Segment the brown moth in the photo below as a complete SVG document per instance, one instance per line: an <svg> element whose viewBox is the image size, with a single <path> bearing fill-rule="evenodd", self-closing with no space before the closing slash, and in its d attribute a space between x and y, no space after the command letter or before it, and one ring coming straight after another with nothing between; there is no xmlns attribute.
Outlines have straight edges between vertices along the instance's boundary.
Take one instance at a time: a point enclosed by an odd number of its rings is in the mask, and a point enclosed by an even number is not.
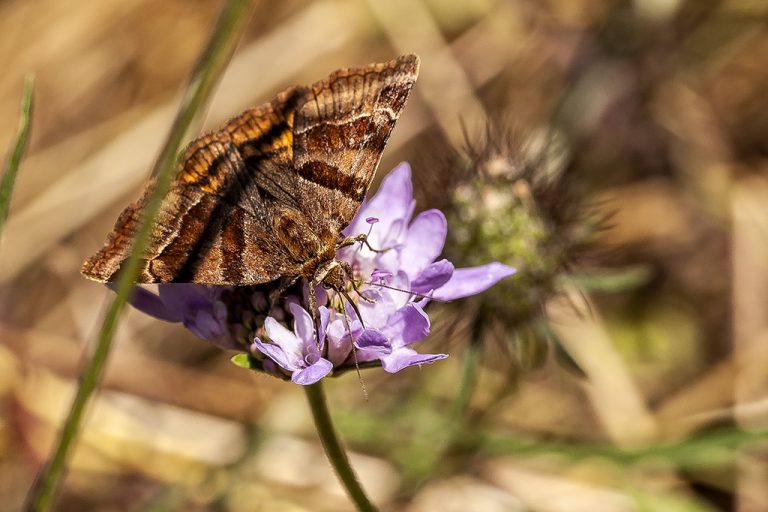
<svg viewBox="0 0 768 512"><path fill-rule="evenodd" d="M293 86L280 93L271 102L248 110L226 123L221 129L194 140L181 155L174 181L152 228L151 239L142 257L138 283L162 283L181 282L222 285L251 285L282 279L285 286L300 278L339 290L349 269L334 257L338 248L364 239L360 236L344 239L340 232L351 222L368 190L386 143L418 75L419 58L409 54L388 62L335 71L328 78L308 86ZM153 186L150 179L141 197L121 213L103 248L84 262L81 271L86 278L102 282L112 281L131 252L136 231Z"/></svg>

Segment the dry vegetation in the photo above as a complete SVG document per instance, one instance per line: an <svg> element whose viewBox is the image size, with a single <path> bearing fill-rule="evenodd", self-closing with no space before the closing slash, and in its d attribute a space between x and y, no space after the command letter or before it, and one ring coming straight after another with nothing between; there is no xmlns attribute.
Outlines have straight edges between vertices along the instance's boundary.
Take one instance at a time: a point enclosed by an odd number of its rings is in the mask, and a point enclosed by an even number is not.
<svg viewBox="0 0 768 512"><path fill-rule="evenodd" d="M450 360L393 376L366 371L367 403L353 374L329 382L332 407L367 489L384 510L691 511L768 511L768 453L761 435L768 427L768 33L768 4L750 0L523 1L484 0L300 1L262 2L199 129L211 128L250 105L265 101L290 83L310 83L334 69L416 52L423 59L421 76L386 151L378 177L402 159L412 162L419 208L451 208L450 190L467 175L451 174L449 156L468 139L481 145L489 119L492 138L512 152L518 142L546 129L564 134L564 171L574 186L608 221L575 270L593 277L578 293L572 285L546 296L547 317L563 348L586 375L578 376L554 357L485 359L465 418L477 438L446 441L447 415L457 391L468 329L439 319L464 312L438 307L432 345L450 345ZM98 247L120 209L137 194L172 119L178 93L213 23L220 2L200 0L70 2L62 0L6 0L0 3L0 52L4 66L0 87L0 142L12 140L24 73L37 74L37 102L28 157L21 168L0 255L0 509L16 510L48 450L74 390L78 370L110 292L78 276L80 261ZM69 472L58 510L342 510L349 507L319 450L299 388L234 367L227 356L181 329L132 312L124 318L100 394L90 413ZM498 303L494 315L508 314Z"/></svg>

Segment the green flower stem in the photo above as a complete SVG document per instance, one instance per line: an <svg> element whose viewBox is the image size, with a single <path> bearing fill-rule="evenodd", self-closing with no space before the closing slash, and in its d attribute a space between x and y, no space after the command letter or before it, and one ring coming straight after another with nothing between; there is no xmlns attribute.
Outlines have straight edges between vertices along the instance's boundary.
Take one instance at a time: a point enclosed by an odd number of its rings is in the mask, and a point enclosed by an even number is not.
<svg viewBox="0 0 768 512"><path fill-rule="evenodd" d="M351 466L348 458L339 440L332 423L328 410L324 392L321 381L312 385L304 386L317 431L328 459L346 490L359 511L377 511L364 492Z"/></svg>
<svg viewBox="0 0 768 512"><path fill-rule="evenodd" d="M192 74L185 90L178 112L165 143L152 171L155 181L155 187L144 213L144 221L135 238L132 254L125 262L117 284L117 294L108 308L99 332L96 347L80 376L78 388L53 454L42 469L27 496L25 511L45 511L49 510L60 486L67 458L78 433L85 409L101 378L120 316L126 305L139 269L139 259L149 240L153 222L160 208L161 202L172 182L177 153L194 118L207 101L227 65L249 16L252 5L251 0L229 0L224 6L213 30L211 37Z"/></svg>
<svg viewBox="0 0 768 512"><path fill-rule="evenodd" d="M0 184L0 240L1 242L3 228L9 212L11 196L13 189L17 172L27 145L33 102L34 75L27 75L25 79L21 105L21 116L19 122L15 144L7 160Z"/></svg>

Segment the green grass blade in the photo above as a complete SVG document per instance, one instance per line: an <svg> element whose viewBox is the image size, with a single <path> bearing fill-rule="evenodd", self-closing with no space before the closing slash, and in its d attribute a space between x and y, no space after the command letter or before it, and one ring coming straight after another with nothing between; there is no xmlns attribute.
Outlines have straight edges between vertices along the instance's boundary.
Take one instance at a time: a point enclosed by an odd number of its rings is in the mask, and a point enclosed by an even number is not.
<svg viewBox="0 0 768 512"><path fill-rule="evenodd" d="M2 234L3 230L10 206L11 198L16 176L22 159L27 146L30 127L33 104L34 75L28 75L25 79L21 105L21 115L17 132L16 141L12 150L8 157L0 184L0 243L2 240Z"/></svg>
<svg viewBox="0 0 768 512"><path fill-rule="evenodd" d="M93 352L81 374L78 389L54 451L28 494L25 511L49 511L60 485L68 455L78 432L86 406L101 378L120 316L126 305L135 279L139 270L139 259L150 238L152 223L160 208L161 202L172 182L177 153L194 118L210 96L224 71L238 41L252 8L252 0L229 0L223 7L206 48L203 52L184 92L179 110L164 145L152 171L152 175L156 177L156 185L145 211L141 229L137 233L131 257L126 260L117 284L117 293L105 314Z"/></svg>

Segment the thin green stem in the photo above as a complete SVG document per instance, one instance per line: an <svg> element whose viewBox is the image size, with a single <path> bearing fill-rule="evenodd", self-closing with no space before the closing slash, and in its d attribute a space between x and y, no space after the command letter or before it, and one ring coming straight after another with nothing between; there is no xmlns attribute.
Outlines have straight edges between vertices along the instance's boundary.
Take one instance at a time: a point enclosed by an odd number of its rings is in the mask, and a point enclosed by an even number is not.
<svg viewBox="0 0 768 512"><path fill-rule="evenodd" d="M377 511L374 506L367 497L358 480L334 429L327 405L321 381L308 386L304 386L317 431L328 459L346 490L359 511Z"/></svg>
<svg viewBox="0 0 768 512"><path fill-rule="evenodd" d="M513 437L507 432L503 433L474 430L466 430L460 439L463 449L472 450L474 454L497 456L511 454L521 457L547 455L554 454L571 460L588 459L605 459L620 465L633 465L645 460L667 460L676 465L684 468L715 467L733 463L746 444L759 442L762 447L768 440L768 430L746 431L731 428L720 430L715 430L682 440L665 443L656 443L641 447L624 449L615 446L578 444Z"/></svg>
<svg viewBox="0 0 768 512"><path fill-rule="evenodd" d="M27 75L25 78L21 106L21 114L15 144L7 159L0 186L0 240L1 242L3 228L5 224L10 206L11 197L15 182L16 175L21 163L27 145L33 104L34 75Z"/></svg>
<svg viewBox="0 0 768 512"><path fill-rule="evenodd" d="M135 238L132 254L124 264L117 285L117 293L106 313L99 332L95 348L80 376L78 388L53 454L41 471L27 496L25 510L38 512L49 510L60 486L67 458L77 436L87 403L100 382L120 316L126 305L139 269L139 260L150 238L152 225L172 181L176 155L194 118L207 101L224 70L239 39L252 6L251 0L229 0L224 6L207 45L196 66L185 89L179 109L166 141L154 166L152 174L155 178L155 187L145 210L143 223Z"/></svg>

